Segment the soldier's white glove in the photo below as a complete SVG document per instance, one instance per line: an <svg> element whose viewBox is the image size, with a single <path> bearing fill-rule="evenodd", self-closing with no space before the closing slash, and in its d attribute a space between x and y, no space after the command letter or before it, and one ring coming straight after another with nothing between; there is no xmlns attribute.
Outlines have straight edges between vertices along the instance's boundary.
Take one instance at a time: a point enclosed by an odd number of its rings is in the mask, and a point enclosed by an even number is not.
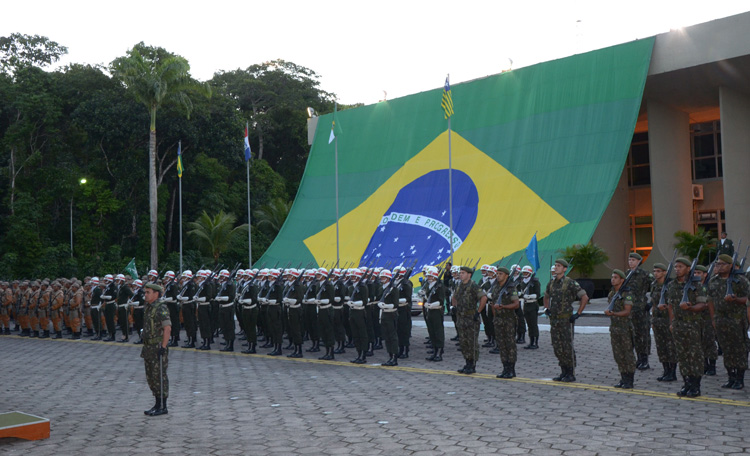
<svg viewBox="0 0 750 456"><path fill-rule="evenodd" d="M345 298L344 296L344 301L347 302L348 302L352 299L351 298L350 296L346 296Z"/></svg>
<svg viewBox="0 0 750 456"><path fill-rule="evenodd" d="M168 297L166 297L162 299L164 303L165 302L174 302L174 298Z"/></svg>
<svg viewBox="0 0 750 456"><path fill-rule="evenodd" d="M334 300L334 302L338 303L341 302L341 298L339 297L335 297Z"/></svg>
<svg viewBox="0 0 750 456"><path fill-rule="evenodd" d="M265 304L269 301L265 298L259 298L259 302L263 304Z"/></svg>
<svg viewBox="0 0 750 456"><path fill-rule="evenodd" d="M216 301L221 302L227 302L229 298L227 297L229 296L219 296L215 298Z"/></svg>
<svg viewBox="0 0 750 456"><path fill-rule="evenodd" d="M317 305L318 304L326 305L330 303L329 299L322 299L317 301Z"/></svg>
<svg viewBox="0 0 750 456"><path fill-rule="evenodd" d="M405 298L399 298L399 303L402 304L406 303L407 302Z"/></svg>
<svg viewBox="0 0 750 456"><path fill-rule="evenodd" d="M243 304L244 304L248 305L252 303L252 299L242 299L239 301Z"/></svg>
<svg viewBox="0 0 750 456"><path fill-rule="evenodd" d="M178 300L183 301L188 301L190 297L182 296L178 298L180 299Z"/></svg>
<svg viewBox="0 0 750 456"><path fill-rule="evenodd" d="M291 298L287 298L287 302L289 305L293 305L297 303L297 299Z"/></svg>
<svg viewBox="0 0 750 456"><path fill-rule="evenodd" d="M289 299L287 298L283 298L282 300L283 304L289 304Z"/></svg>
<svg viewBox="0 0 750 456"><path fill-rule="evenodd" d="M206 298L204 297L200 297L196 299L196 301L201 302L206 302Z"/></svg>
<svg viewBox="0 0 750 456"><path fill-rule="evenodd" d="M525 294L524 296L523 294L523 299L527 301L532 301L537 299L537 295L535 294Z"/></svg>
<svg viewBox="0 0 750 456"><path fill-rule="evenodd" d="M362 300L358 300L360 301L351 301L351 304L357 306L362 306L364 305Z"/></svg>
<svg viewBox="0 0 750 456"><path fill-rule="evenodd" d="M101 295L100 298L104 300L108 300L107 301L112 299L112 297L108 295Z"/></svg>
<svg viewBox="0 0 750 456"><path fill-rule="evenodd" d="M275 299L266 300L268 301L268 304L272 305L276 304L277 301Z"/></svg>
<svg viewBox="0 0 750 456"><path fill-rule="evenodd" d="M316 299L312 301L314 302L313 303L317 305L321 304L321 301Z"/></svg>
<svg viewBox="0 0 750 456"><path fill-rule="evenodd" d="M490 292L489 291L486 295L488 300L491 300L492 298L492 293Z"/></svg>

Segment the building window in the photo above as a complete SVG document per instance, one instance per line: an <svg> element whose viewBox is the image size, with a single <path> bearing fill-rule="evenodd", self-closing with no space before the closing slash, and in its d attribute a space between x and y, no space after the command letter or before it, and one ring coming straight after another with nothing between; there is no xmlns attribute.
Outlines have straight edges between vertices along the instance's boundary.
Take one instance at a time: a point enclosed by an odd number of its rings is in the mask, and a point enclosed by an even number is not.
<svg viewBox="0 0 750 456"><path fill-rule="evenodd" d="M653 224L651 215L645 216L631 216L631 235L632 247L631 251L639 253L645 260L651 252L653 244Z"/></svg>
<svg viewBox="0 0 750 456"><path fill-rule="evenodd" d="M725 211L723 209L715 210L703 210L695 212L696 222L696 228L703 228L706 232L710 232L712 238L718 238L718 234L722 231L726 231L726 226L724 218Z"/></svg>
<svg viewBox="0 0 750 456"><path fill-rule="evenodd" d="M693 180L707 179L711 179L723 177L721 149L721 144L720 121L714 121L712 122L700 123L691 125L691 144Z"/></svg>
<svg viewBox="0 0 750 456"><path fill-rule="evenodd" d="M634 134L629 153L627 162L628 178L628 185L631 187L635 186L650 185L650 166L649 157L648 132Z"/></svg>

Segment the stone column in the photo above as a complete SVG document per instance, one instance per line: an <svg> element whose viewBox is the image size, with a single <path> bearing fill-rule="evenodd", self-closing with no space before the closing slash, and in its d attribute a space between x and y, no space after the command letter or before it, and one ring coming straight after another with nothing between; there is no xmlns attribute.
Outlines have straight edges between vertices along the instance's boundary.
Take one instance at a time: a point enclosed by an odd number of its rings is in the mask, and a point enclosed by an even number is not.
<svg viewBox="0 0 750 456"><path fill-rule="evenodd" d="M739 239L743 239L743 245L749 245L750 239L750 192L747 187L750 164L750 97L744 94L723 86L719 89L720 101L721 137L723 168L723 180L725 217L728 235L737 244ZM744 246L739 255L744 255Z"/></svg>
<svg viewBox="0 0 750 456"><path fill-rule="evenodd" d="M654 233L654 246L648 261L649 266L656 262L667 262L671 259L676 241L674 233L679 230L693 232L693 210L689 118L688 114L656 101L648 99L647 106L651 185Z"/></svg>

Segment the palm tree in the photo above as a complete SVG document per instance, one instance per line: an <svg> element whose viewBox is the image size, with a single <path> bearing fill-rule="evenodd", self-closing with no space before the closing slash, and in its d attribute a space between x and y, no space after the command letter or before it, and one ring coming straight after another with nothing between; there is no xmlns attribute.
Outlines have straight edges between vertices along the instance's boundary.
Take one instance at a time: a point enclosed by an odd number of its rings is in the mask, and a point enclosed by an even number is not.
<svg viewBox="0 0 750 456"><path fill-rule="evenodd" d="M245 224L235 227L234 226L238 218L233 214L221 211L212 218L204 210L202 214L196 222L189 222L187 227L192 228L187 234L193 236L197 239L201 251L205 254L211 256L214 260L214 264L217 264L220 255L231 243L234 237L242 234L247 231L248 225Z"/></svg>
<svg viewBox="0 0 750 456"><path fill-rule="evenodd" d="M708 248L716 245L718 241L713 235L711 231L705 231L703 227L699 227L695 234L685 231L678 231L674 233L676 239L675 248L682 254L691 258L695 258L702 246L702 252L698 263L705 264L708 258Z"/></svg>
<svg viewBox="0 0 750 456"><path fill-rule="evenodd" d="M567 258L572 267L574 267L580 277L585 278L589 277L597 266L607 261L608 257L605 251L591 241L586 244L576 244L557 251L565 258Z"/></svg>
<svg viewBox="0 0 750 456"><path fill-rule="evenodd" d="M281 229L290 211L292 203L286 201L281 198L277 198L265 205L254 211L254 215L257 226L265 231L275 237Z"/></svg>
<svg viewBox="0 0 750 456"><path fill-rule="evenodd" d="M158 212L156 162L157 158L156 143L156 112L166 102L174 102L185 110L188 118L192 109L191 93L198 94L210 97L210 87L195 80L189 75L190 65L185 58L169 53L165 49L146 46L142 41L128 51L126 56L120 57L111 62L111 70L113 75L120 80L139 102L146 106L150 114L149 163L149 192L150 214L151 249L150 267L155 269L158 264L158 233L157 228Z"/></svg>

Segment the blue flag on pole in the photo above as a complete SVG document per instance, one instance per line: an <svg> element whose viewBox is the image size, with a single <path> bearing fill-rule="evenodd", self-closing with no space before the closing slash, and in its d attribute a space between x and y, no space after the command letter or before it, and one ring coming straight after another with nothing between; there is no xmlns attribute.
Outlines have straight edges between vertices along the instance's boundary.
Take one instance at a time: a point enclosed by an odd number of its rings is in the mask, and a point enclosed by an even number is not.
<svg viewBox="0 0 750 456"><path fill-rule="evenodd" d="M244 153L245 161L249 161L251 158L251 150L249 142L248 130L246 126L244 138Z"/></svg>
<svg viewBox="0 0 750 456"><path fill-rule="evenodd" d="M526 249L525 254L527 258L534 268L534 271L538 271L540 267L540 263L538 253L538 249L536 233L535 233L531 240Z"/></svg>

